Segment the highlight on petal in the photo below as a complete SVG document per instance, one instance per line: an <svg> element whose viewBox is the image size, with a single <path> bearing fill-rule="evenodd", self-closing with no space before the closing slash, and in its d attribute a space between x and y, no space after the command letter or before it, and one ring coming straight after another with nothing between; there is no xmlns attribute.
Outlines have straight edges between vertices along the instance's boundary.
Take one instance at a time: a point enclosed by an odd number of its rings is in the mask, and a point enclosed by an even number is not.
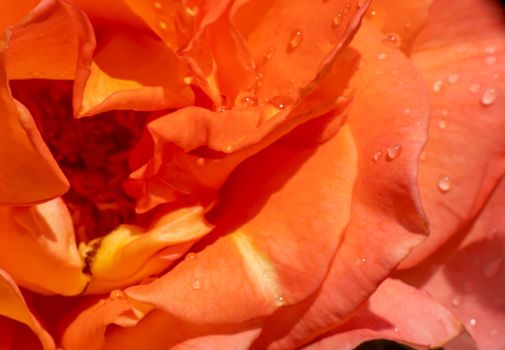
<svg viewBox="0 0 505 350"><path fill-rule="evenodd" d="M8 49L7 66L9 79L74 79L78 65L82 64L82 53L91 50L94 46L93 30L86 16L76 6L69 2L61 0L42 0L36 7L31 10L24 19L13 27Z"/></svg>
<svg viewBox="0 0 505 350"><path fill-rule="evenodd" d="M84 270L90 273L90 283L86 290L88 294L101 293L133 284L167 269L178 259L200 238L211 230L212 226L207 223L203 217L203 207L197 206L193 207L181 208L165 214L146 230L134 225L120 225L113 231L105 236L85 244L81 243L79 249L86 264Z"/></svg>
<svg viewBox="0 0 505 350"><path fill-rule="evenodd" d="M479 349L498 349L505 344L505 301L503 297L505 293L505 263L504 259L505 245L505 219L503 213L503 209L505 205L505 181L503 176L497 187L477 218L472 224L464 227L457 233L431 257L422 264L412 269L403 271L397 276L404 281L426 291L441 303L451 310L460 320L475 341Z"/></svg>
<svg viewBox="0 0 505 350"><path fill-rule="evenodd" d="M22 286L39 293L48 294L76 295L83 291L88 281L82 271L83 265L76 247L72 222L69 212L62 200L58 198L44 203L29 207L4 206L0 208L0 267L9 273Z"/></svg>
<svg viewBox="0 0 505 350"><path fill-rule="evenodd" d="M0 204L17 204L38 202L59 196L68 189L68 183L43 141L32 118L27 110L12 98L8 84L5 66L5 51L7 43L4 37L0 37L0 109L3 116L0 121Z"/></svg>
<svg viewBox="0 0 505 350"><path fill-rule="evenodd" d="M102 30L97 40L97 48L93 55L93 61L90 68L90 75L76 81L74 101L75 115L80 116L88 116L114 109L153 110L172 108L180 108L193 103L193 91L183 82L183 78L186 74L186 69L181 62L170 49L166 47L165 43L149 33L137 32L127 28L116 29Z"/></svg>
<svg viewBox="0 0 505 350"><path fill-rule="evenodd" d="M412 0L408 1L386 0L374 0L367 12L367 19L385 34L383 40L389 45L396 47L401 47L402 50L409 53L413 43L419 33L425 25L429 15L433 0Z"/></svg>
<svg viewBox="0 0 505 350"><path fill-rule="evenodd" d="M315 291L323 280L350 215L351 194L356 172L356 158L354 141L348 129L343 127L338 134L322 145L294 143L288 139L280 141L247 160L238 167L223 189L221 203L214 211L208 214L210 221L216 225L216 231L210 234L210 244L197 254L191 254L171 271L151 283L129 288L125 293L131 298L165 311L180 319L193 323L239 323L270 314L281 306L296 303Z"/></svg>
<svg viewBox="0 0 505 350"><path fill-rule="evenodd" d="M50 334L43 328L39 322L31 312L26 304L22 295L14 280L6 273L0 269L0 315L21 323L29 327L38 338L42 346L43 350L51 350L55 349L55 344ZM28 339L21 339L22 343L28 342ZM4 331L8 332L8 328L6 331L2 326L2 334ZM18 344L12 344L15 345L22 346ZM35 344L31 344L32 347Z"/></svg>
<svg viewBox="0 0 505 350"><path fill-rule="evenodd" d="M328 330L344 323L348 318L375 290L396 267L426 236L427 229L417 189L418 156L426 140L426 128L428 120L428 93L416 70L402 52L386 45L380 39L382 34L365 21L350 46L362 52L364 63L349 85L357 90L347 123L355 138L359 156L358 176L353 195L353 209L351 220L332 262L331 267L320 289L302 302L278 311L267 320L262 333L254 345L259 349L292 349L307 343ZM385 55L386 59L378 58L379 54Z"/></svg>
<svg viewBox="0 0 505 350"><path fill-rule="evenodd" d="M313 343L303 348L307 350L339 349L344 350L351 350L368 340L379 339L388 339L417 348L436 348L442 346L455 337L462 331L461 325L453 314L426 293L418 290L394 279L387 279L379 287L365 304L359 308L352 318L341 327L337 328L322 336L320 340Z"/></svg>
<svg viewBox="0 0 505 350"><path fill-rule="evenodd" d="M503 135L505 128L505 83L503 76L505 68L505 11L498 2L488 1L467 0L455 2L439 1L435 3L429 22L421 34L412 51L412 59L432 88L430 104L431 109L430 136L421 161L419 182L424 206L431 223L431 236L408 258L403 267L408 268L422 261L441 246L461 227L478 214L491 192L505 172L505 139Z"/></svg>

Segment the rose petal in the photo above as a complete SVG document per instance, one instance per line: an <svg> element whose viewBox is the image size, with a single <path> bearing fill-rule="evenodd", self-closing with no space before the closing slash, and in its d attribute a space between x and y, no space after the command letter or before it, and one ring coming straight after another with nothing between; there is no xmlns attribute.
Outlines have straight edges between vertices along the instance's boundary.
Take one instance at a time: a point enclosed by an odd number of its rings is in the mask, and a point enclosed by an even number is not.
<svg viewBox="0 0 505 350"><path fill-rule="evenodd" d="M426 129L428 113L428 95L423 82L419 80L417 71L400 51L389 47L380 40L382 34L365 21L351 45L362 53L365 63L351 83L357 92L348 122L356 138L360 159L358 176L353 197L353 212L349 226L336 254L327 277L319 291L297 305L280 310L268 320L261 337L256 342L257 349L292 349L307 343L328 329L342 324L357 307L362 304L377 287L426 235L426 227L417 189L417 158L426 139ZM381 53L386 55L386 59L377 58ZM401 145L401 149L394 149L395 144Z"/></svg>
<svg viewBox="0 0 505 350"><path fill-rule="evenodd" d="M339 349L344 350L353 349L366 341L376 339L387 339L406 344L419 348L435 348L443 345L449 340L457 336L462 330L461 325L451 312L438 303L426 293L418 290L394 279L388 279L383 282L366 303L354 314L352 318L341 327L331 331L320 340L304 348L308 350Z"/></svg>
<svg viewBox="0 0 505 350"><path fill-rule="evenodd" d="M385 0L375 0L367 12L367 18L386 35L397 35L396 41L393 41L392 37L384 37L384 40L390 45L401 47L405 52L409 52L415 39L425 24L428 17L433 0L413 0L407 1Z"/></svg>
<svg viewBox="0 0 505 350"><path fill-rule="evenodd" d="M181 319L196 323L239 323L268 314L283 305L295 303L315 291L324 277L348 218L351 192L354 179L356 161L352 136L348 129L342 129L337 136L321 146L306 145L302 146L279 142L242 164L224 189L222 203L214 213L217 230L213 235L218 237L227 234L197 254L189 257L164 276L149 284L128 289L128 296L166 311Z"/></svg>
<svg viewBox="0 0 505 350"><path fill-rule="evenodd" d="M152 110L171 108L179 108L192 103L193 94L189 87L183 83L182 79L186 70L173 52L169 50L163 42L149 34L124 28L120 30L110 29L100 33L91 66L91 74L84 80L76 80L75 114L79 116L92 115L115 109Z"/></svg>
<svg viewBox="0 0 505 350"><path fill-rule="evenodd" d="M431 117L429 142L425 150L425 160L421 160L420 183L423 202L431 223L431 234L427 241L409 257L403 266L410 267L421 261L443 244L460 227L477 214L499 179L505 171L505 139L503 135L505 128L505 80L501 76L505 70L505 13L498 2L466 0L456 2L438 1L434 6L430 20L413 50L413 59L433 88L431 96Z"/></svg>
<svg viewBox="0 0 505 350"><path fill-rule="evenodd" d="M0 208L0 266L12 276L22 286L41 293L56 293L66 295L74 295L83 291L88 281L82 272L82 262L79 256L75 243L72 221L68 210L62 200L58 198L32 207L11 207L5 206Z"/></svg>
<svg viewBox="0 0 505 350"><path fill-rule="evenodd" d="M399 276L404 280L428 292L437 300L450 309L461 321L475 340L479 349L501 349L505 343L505 301L503 297L505 293L505 219L503 215L503 209L505 205L505 181L503 177L494 193L474 223L465 227L448 241L439 251L423 264L413 269L402 272Z"/></svg>
<svg viewBox="0 0 505 350"><path fill-rule="evenodd" d="M13 279L6 273L0 269L0 315L4 316L28 326L39 339L41 346L45 350L55 349L54 341L47 331L42 327L38 321L30 311L27 306L22 295ZM4 332L4 328L2 328L2 333ZM24 339L23 341L28 341L28 339Z"/></svg>
<svg viewBox="0 0 505 350"><path fill-rule="evenodd" d="M91 26L87 18L79 9L69 2L58 0L42 0L21 22L13 27L8 50L7 65L9 79L28 79L33 78L56 79L73 79L76 75L76 69L80 61L80 53L94 47L94 39Z"/></svg>
<svg viewBox="0 0 505 350"><path fill-rule="evenodd" d="M68 183L43 141L28 111L20 104L12 99L4 65L0 69L0 107L3 116L0 123L0 204L16 204L42 201L63 194L68 188ZM6 42L2 37L0 41L0 60L4 63Z"/></svg>
<svg viewBox="0 0 505 350"><path fill-rule="evenodd" d="M38 0L21 0L19 1L2 1L0 4L0 31L3 32L6 27L10 25L13 25L22 19L26 14L31 9L40 1Z"/></svg>

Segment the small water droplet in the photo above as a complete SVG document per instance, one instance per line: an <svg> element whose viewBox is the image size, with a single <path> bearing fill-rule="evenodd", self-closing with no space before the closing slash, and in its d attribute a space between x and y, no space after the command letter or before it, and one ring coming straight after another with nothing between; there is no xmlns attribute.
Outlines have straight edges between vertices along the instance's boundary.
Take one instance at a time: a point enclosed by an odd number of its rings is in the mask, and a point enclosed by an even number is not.
<svg viewBox="0 0 505 350"><path fill-rule="evenodd" d="M156 0L153 4L154 8L158 10L159 10L163 7L162 6L161 2L157 1Z"/></svg>
<svg viewBox="0 0 505 350"><path fill-rule="evenodd" d="M472 93L476 93L478 92L480 88L480 84L474 83L475 84L471 84L470 89L470 90Z"/></svg>
<svg viewBox="0 0 505 350"><path fill-rule="evenodd" d="M349 3L348 2L345 6L344 10L344 14L346 14L350 12L351 8L351 4Z"/></svg>
<svg viewBox="0 0 505 350"><path fill-rule="evenodd" d="M442 109L441 111L441 115L444 116L448 116L449 114L449 113L448 109Z"/></svg>
<svg viewBox="0 0 505 350"><path fill-rule="evenodd" d="M168 27L166 22L161 20L160 22L159 20L159 26L162 30L166 30Z"/></svg>
<svg viewBox="0 0 505 350"><path fill-rule="evenodd" d="M339 13L333 18L332 23L333 28L335 28L339 27L342 22L343 17L342 13Z"/></svg>
<svg viewBox="0 0 505 350"><path fill-rule="evenodd" d="M373 158L372 158L375 163L379 161L381 158L383 153L382 151L378 151L374 153Z"/></svg>
<svg viewBox="0 0 505 350"><path fill-rule="evenodd" d="M448 192L450 190L451 186L451 182L448 176L443 176L439 178L438 183L437 185L439 190L444 193Z"/></svg>
<svg viewBox="0 0 505 350"><path fill-rule="evenodd" d="M461 297L457 295L455 296L451 299L451 305L454 307L459 307L461 304Z"/></svg>
<svg viewBox="0 0 505 350"><path fill-rule="evenodd" d="M188 85L192 84L193 80L193 77L191 76L184 76L182 79L184 83L184 84Z"/></svg>
<svg viewBox="0 0 505 350"><path fill-rule="evenodd" d="M192 17L194 17L198 14L199 10L198 6L191 6L193 7L188 6L184 8L186 9L185 10L186 14Z"/></svg>
<svg viewBox="0 0 505 350"><path fill-rule="evenodd" d="M482 272L485 277L491 278L496 277L501 267L502 263L502 258L497 258L485 264L482 269Z"/></svg>
<svg viewBox="0 0 505 350"><path fill-rule="evenodd" d="M435 93L436 93L440 92L443 86L443 81L441 80L437 80L433 82L433 84L432 88Z"/></svg>
<svg viewBox="0 0 505 350"><path fill-rule="evenodd" d="M279 297L276 297L275 301L275 305L279 307L283 306L285 305L285 301L283 297L281 296L277 296Z"/></svg>
<svg viewBox="0 0 505 350"><path fill-rule="evenodd" d="M400 154L402 150L402 149L401 145L397 144L396 144L392 147L388 148L386 153L388 161L389 160L393 160L397 158Z"/></svg>
<svg viewBox="0 0 505 350"><path fill-rule="evenodd" d="M485 52L489 54L494 54L496 51L496 47L492 47L493 46L489 47L486 47Z"/></svg>
<svg viewBox="0 0 505 350"><path fill-rule="evenodd" d="M387 58L387 54L383 52L381 52L377 55L377 59L380 60L385 60Z"/></svg>
<svg viewBox="0 0 505 350"><path fill-rule="evenodd" d="M399 328L398 327L394 327L394 332L397 333L399 332Z"/></svg>
<svg viewBox="0 0 505 350"><path fill-rule="evenodd" d="M282 96L276 96L268 100L268 102L278 109L283 109L287 106L293 104L294 101L293 98L292 98L288 96L284 96L280 95Z"/></svg>
<svg viewBox="0 0 505 350"><path fill-rule="evenodd" d="M497 61L497 57L492 55L488 56L485 59L486 64L490 65L494 65Z"/></svg>
<svg viewBox="0 0 505 350"><path fill-rule="evenodd" d="M192 283L192 288L195 290L200 290L201 288L201 282L198 280L194 280Z"/></svg>
<svg viewBox="0 0 505 350"><path fill-rule="evenodd" d="M232 145L228 145L227 147L226 145L225 151L226 153L230 153L233 152L234 147Z"/></svg>
<svg viewBox="0 0 505 350"><path fill-rule="evenodd" d="M410 108L405 108L404 110L404 114L407 115L411 115L411 111L412 112Z"/></svg>
<svg viewBox="0 0 505 350"><path fill-rule="evenodd" d="M438 124L439 128L443 130L444 129L446 129L447 124L445 120L440 120Z"/></svg>
<svg viewBox="0 0 505 350"><path fill-rule="evenodd" d="M365 258L361 258L360 261L361 264L363 264L367 262L367 259Z"/></svg>
<svg viewBox="0 0 505 350"><path fill-rule="evenodd" d="M297 48L299 47L303 39L303 33L301 29L295 29L292 33L289 43L286 50L287 50L288 53L292 52Z"/></svg>
<svg viewBox="0 0 505 350"><path fill-rule="evenodd" d="M472 318L469 320L469 325L473 327L476 326L477 322L476 319Z"/></svg>
<svg viewBox="0 0 505 350"><path fill-rule="evenodd" d="M185 260L187 261L191 261L195 259L196 258L196 254L194 253L189 253L185 256Z"/></svg>
<svg viewBox="0 0 505 350"><path fill-rule="evenodd" d="M383 37L382 41L387 45L394 48L397 48L401 46L401 38L398 34L394 33L390 33Z"/></svg>
<svg viewBox="0 0 505 350"><path fill-rule="evenodd" d="M264 63L272 58L274 54L275 50L275 48L273 47L268 47L266 53L264 57Z"/></svg>
<svg viewBox="0 0 505 350"><path fill-rule="evenodd" d="M496 101L497 97L497 90L493 88L488 88L483 91L483 92L480 100L482 105L486 106L490 106L491 105Z"/></svg>
<svg viewBox="0 0 505 350"><path fill-rule="evenodd" d="M412 23L409 21L407 21L404 26L404 27L406 30L410 30L412 26Z"/></svg>
<svg viewBox="0 0 505 350"><path fill-rule="evenodd" d="M448 76L447 80L449 84L453 85L457 83L458 83L460 78L458 74L452 74Z"/></svg>
<svg viewBox="0 0 505 350"><path fill-rule="evenodd" d="M376 10L372 10L370 13L371 16L374 17L378 14L377 13Z"/></svg>
<svg viewBox="0 0 505 350"><path fill-rule="evenodd" d="M119 290L114 290L110 292L110 299L115 299L115 300L124 298L125 296L123 291Z"/></svg>
<svg viewBox="0 0 505 350"><path fill-rule="evenodd" d="M244 96L240 96L239 103L239 105L249 107L253 107L258 105L258 99L256 95L246 95Z"/></svg>

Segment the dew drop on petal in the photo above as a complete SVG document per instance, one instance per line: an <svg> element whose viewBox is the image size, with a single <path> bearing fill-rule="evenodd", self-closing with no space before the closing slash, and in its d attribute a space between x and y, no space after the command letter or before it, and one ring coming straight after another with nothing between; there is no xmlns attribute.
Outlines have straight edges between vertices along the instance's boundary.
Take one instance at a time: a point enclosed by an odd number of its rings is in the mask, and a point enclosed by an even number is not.
<svg viewBox="0 0 505 350"><path fill-rule="evenodd" d="M332 23L333 28L335 28L339 27L342 22L343 16L341 13L339 13L333 18Z"/></svg>
<svg viewBox="0 0 505 350"><path fill-rule="evenodd" d="M379 161L381 158L383 153L381 152L383 151L378 151L374 153L373 158L372 158L375 163Z"/></svg>
<svg viewBox="0 0 505 350"><path fill-rule="evenodd" d="M299 47L303 39L303 33L301 29L295 29L292 34L288 45L287 48L287 53L292 52L297 48Z"/></svg>
<svg viewBox="0 0 505 350"><path fill-rule="evenodd" d="M402 150L402 149L401 145L397 144L392 147L388 148L386 152L387 158L388 160L392 160L397 159L400 154Z"/></svg>
<svg viewBox="0 0 505 350"><path fill-rule="evenodd" d="M448 176L443 176L438 180L438 184L437 185L439 190L444 193L448 192L451 188L451 184L450 180Z"/></svg>
<svg viewBox="0 0 505 350"><path fill-rule="evenodd" d="M275 301L275 305L279 307L284 306L285 304L285 302L284 297L280 296L276 297Z"/></svg>
<svg viewBox="0 0 505 350"><path fill-rule="evenodd" d="M502 258L497 258L485 264L482 268L482 272L485 277L491 278L496 277L501 267L502 263Z"/></svg>
<svg viewBox="0 0 505 350"><path fill-rule="evenodd" d="M201 288L201 282L198 280L194 280L192 283L192 288L195 290L200 290Z"/></svg>
<svg viewBox="0 0 505 350"><path fill-rule="evenodd" d="M283 109L287 106L293 104L294 101L293 98L292 98L288 96L284 96L280 95L282 96L276 96L268 100L268 102L278 109Z"/></svg>
<svg viewBox="0 0 505 350"><path fill-rule="evenodd" d="M435 93L436 93L440 92L443 86L443 81L441 80L437 80L433 82L433 84L432 88Z"/></svg>
<svg viewBox="0 0 505 350"><path fill-rule="evenodd" d="M166 22L164 21L159 21L159 26L162 30L166 30L167 28L168 27Z"/></svg>
<svg viewBox="0 0 505 350"><path fill-rule="evenodd" d="M110 298L115 300L124 298L124 292L120 290L114 290L110 292Z"/></svg>
<svg viewBox="0 0 505 350"><path fill-rule="evenodd" d="M407 115L411 115L411 111L412 112L410 108L405 108L404 110L404 114Z"/></svg>
<svg viewBox="0 0 505 350"><path fill-rule="evenodd" d="M399 35L395 33L390 33L383 37L382 41L387 45L394 48L397 48L401 46L401 39Z"/></svg>
<svg viewBox="0 0 505 350"><path fill-rule="evenodd" d="M275 48L273 47L268 47L264 58L264 62L268 61L269 60L273 57L275 50Z"/></svg>
<svg viewBox="0 0 505 350"><path fill-rule="evenodd" d="M238 105L249 107L253 107L258 105L258 97L255 95L246 95L244 96L239 96L239 101Z"/></svg>
<svg viewBox="0 0 505 350"><path fill-rule="evenodd" d="M496 101L497 97L497 90L494 88L488 88L483 91L480 101L483 106L489 106L493 104Z"/></svg>
<svg viewBox="0 0 505 350"><path fill-rule="evenodd" d="M374 17L378 14L377 13L376 10L372 10L370 13L371 16Z"/></svg>
<svg viewBox="0 0 505 350"><path fill-rule="evenodd" d="M449 84L453 85L457 83L458 83L460 78L458 74L452 74L448 76L447 80Z"/></svg>
<svg viewBox="0 0 505 350"><path fill-rule="evenodd" d="M154 8L159 10L163 7L162 6L161 2L157 1L156 0L153 4Z"/></svg>
<svg viewBox="0 0 505 350"><path fill-rule="evenodd" d="M440 120L438 124L439 128L443 130L444 129L446 129L447 124L445 120Z"/></svg>
<svg viewBox="0 0 505 350"><path fill-rule="evenodd" d="M189 85L193 82L193 80L192 76L185 76L181 79L183 80L184 84Z"/></svg>
<svg viewBox="0 0 505 350"><path fill-rule="evenodd" d="M476 93L478 92L480 88L480 84L474 83L475 84L471 84L470 89L470 90L472 93Z"/></svg>
<svg viewBox="0 0 505 350"><path fill-rule="evenodd" d="M469 320L469 325L473 327L476 326L477 322L476 319L472 318Z"/></svg>
<svg viewBox="0 0 505 350"><path fill-rule="evenodd" d="M377 59L380 60L385 60L387 58L387 54L383 52L381 52L377 55Z"/></svg>
<svg viewBox="0 0 505 350"><path fill-rule="evenodd" d="M195 253L189 253L185 256L185 260L187 261L191 261L195 259L196 255Z"/></svg>
<svg viewBox="0 0 505 350"><path fill-rule="evenodd" d="M454 307L459 307L461 304L461 297L457 295L455 296L451 299L451 305Z"/></svg>
<svg viewBox="0 0 505 350"><path fill-rule="evenodd" d="M441 115L444 116L448 116L449 114L449 113L448 109L442 109L441 111Z"/></svg>
<svg viewBox="0 0 505 350"><path fill-rule="evenodd" d="M399 328L398 327L394 327L394 329L393 329L395 333L398 333L399 332Z"/></svg>
<svg viewBox="0 0 505 350"><path fill-rule="evenodd" d="M486 64L490 65L494 65L497 61L497 57L492 55L488 56L487 56L485 60Z"/></svg>
<svg viewBox="0 0 505 350"><path fill-rule="evenodd" d="M193 7L188 6L184 8L186 9L185 10L186 14L192 17L194 17L198 14L199 10L198 6L191 6Z"/></svg>

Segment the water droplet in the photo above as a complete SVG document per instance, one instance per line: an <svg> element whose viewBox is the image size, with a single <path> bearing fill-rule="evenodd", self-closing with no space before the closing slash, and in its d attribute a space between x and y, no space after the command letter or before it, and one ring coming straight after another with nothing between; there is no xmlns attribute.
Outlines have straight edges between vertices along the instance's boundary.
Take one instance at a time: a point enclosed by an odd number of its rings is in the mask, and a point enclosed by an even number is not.
<svg viewBox="0 0 505 350"><path fill-rule="evenodd" d="M445 193L449 191L451 187L451 183L449 177L447 176L443 176L439 178L438 183L438 188L441 192Z"/></svg>
<svg viewBox="0 0 505 350"><path fill-rule="evenodd" d="M287 53L292 52L297 48L299 47L303 39L303 33L301 29L295 29L292 34L288 45L287 48Z"/></svg>
<svg viewBox="0 0 505 350"><path fill-rule="evenodd" d="M192 84L193 80L193 77L191 76L184 76L182 79L184 83L184 84L188 85Z"/></svg>
<svg viewBox="0 0 505 350"><path fill-rule="evenodd" d="M483 92L480 100L482 105L486 106L490 106L491 105L496 101L497 97L497 90L493 88L488 88L483 91Z"/></svg>
<svg viewBox="0 0 505 350"><path fill-rule="evenodd" d="M455 307L459 307L461 304L461 297L457 295L455 296L451 299L451 305Z"/></svg>
<svg viewBox="0 0 505 350"><path fill-rule="evenodd" d="M239 101L239 105L249 107L253 107L258 105L258 99L256 95L247 95L243 96L238 96L240 97Z"/></svg>
<svg viewBox="0 0 505 350"><path fill-rule="evenodd" d="M348 2L345 6L344 10L344 14L345 14L349 13L351 8L351 4L349 3Z"/></svg>
<svg viewBox="0 0 505 350"><path fill-rule="evenodd" d="M370 13L371 16L374 17L378 14L377 13L376 10L372 10Z"/></svg>
<svg viewBox="0 0 505 350"><path fill-rule="evenodd" d="M199 10L198 6L193 6L191 7L187 6L189 7L185 7L185 10L186 14L192 17L194 17L198 14Z"/></svg>
<svg viewBox="0 0 505 350"><path fill-rule="evenodd" d="M401 38L398 34L394 33L389 33L391 34L388 34L382 39L385 44L391 47L396 48L400 47L401 45Z"/></svg>
<svg viewBox="0 0 505 350"><path fill-rule="evenodd" d="M482 272L485 277L491 278L496 277L501 267L502 263L502 259L501 257L493 260L485 264L482 269Z"/></svg>
<svg viewBox="0 0 505 350"><path fill-rule="evenodd" d="M446 129L447 124L445 120L440 120L438 124L439 128L443 130L444 129Z"/></svg>
<svg viewBox="0 0 505 350"><path fill-rule="evenodd" d="M378 54L377 57L378 60L385 60L387 58L387 54L383 52L382 52Z"/></svg>
<svg viewBox="0 0 505 350"><path fill-rule="evenodd" d="M487 56L485 60L486 64L490 65L494 65L497 61L497 57L492 55L488 56Z"/></svg>
<svg viewBox="0 0 505 350"><path fill-rule="evenodd" d="M275 50L275 48L273 47L268 47L264 58L264 63L272 58L274 54Z"/></svg>
<svg viewBox="0 0 505 350"><path fill-rule="evenodd" d="M275 301L275 305L279 307L283 306L285 305L285 301L283 297L281 296L277 296L279 297L276 297Z"/></svg>
<svg viewBox="0 0 505 350"><path fill-rule="evenodd" d="M288 96L276 96L272 98L267 101L274 106L279 109L283 109L287 106L293 104L294 101L293 98L292 98Z"/></svg>
<svg viewBox="0 0 505 350"><path fill-rule="evenodd" d="M185 256L185 260L187 261L191 261L195 259L196 258L196 254L194 253L189 253Z"/></svg>
<svg viewBox="0 0 505 350"><path fill-rule="evenodd" d="M363 264L367 262L367 259L365 258L361 258L360 261L361 264Z"/></svg>
<svg viewBox="0 0 505 350"><path fill-rule="evenodd" d="M405 108L404 110L404 114L407 115L411 115L411 111L412 112L410 108Z"/></svg>
<svg viewBox="0 0 505 350"><path fill-rule="evenodd" d="M115 300L124 298L125 296L123 291L119 290L114 290L110 292L110 299L115 299Z"/></svg>
<svg viewBox="0 0 505 350"><path fill-rule="evenodd" d="M433 82L433 84L432 88L435 93L436 93L440 92L443 86L443 81L441 80L437 80Z"/></svg>
<svg viewBox="0 0 505 350"><path fill-rule="evenodd" d="M470 89L470 90L472 93L476 93L478 92L480 88L480 84L474 83L475 84L471 84Z"/></svg>
<svg viewBox="0 0 505 350"><path fill-rule="evenodd" d="M476 319L472 318L469 320L469 325L473 327L476 326L477 322Z"/></svg>
<svg viewBox="0 0 505 350"><path fill-rule="evenodd" d="M159 10L163 7L162 6L161 2L157 1L156 0L153 4L154 8Z"/></svg>
<svg viewBox="0 0 505 350"><path fill-rule="evenodd" d="M339 13L333 18L332 23L333 28L335 28L339 27L342 22L343 17L342 13Z"/></svg>
<svg viewBox="0 0 505 350"><path fill-rule="evenodd" d="M444 116L448 116L449 114L449 113L448 109L442 109L441 111L441 115Z"/></svg>
<svg viewBox="0 0 505 350"><path fill-rule="evenodd" d="M399 328L398 327L394 327L394 332L397 333L399 332Z"/></svg>
<svg viewBox="0 0 505 350"><path fill-rule="evenodd" d="M198 280L194 280L192 284L192 288L195 290L200 290L201 288L201 282Z"/></svg>
<svg viewBox="0 0 505 350"><path fill-rule="evenodd" d="M402 149L401 145L397 144L396 144L392 147L388 148L386 153L387 155L387 159L389 160L393 160L397 158L400 154L402 150Z"/></svg>
<svg viewBox="0 0 505 350"><path fill-rule="evenodd" d="M159 20L159 26L162 30L166 30L167 28L168 27L166 22L161 20L160 22Z"/></svg>
<svg viewBox="0 0 505 350"><path fill-rule="evenodd" d="M230 153L233 152L233 148L234 149L232 145L228 145L227 147L226 145L225 151L226 153Z"/></svg>
<svg viewBox="0 0 505 350"><path fill-rule="evenodd" d="M378 151L376 152L375 152L373 156L373 160L375 163L379 161L381 158L383 153L382 151Z"/></svg>
<svg viewBox="0 0 505 350"><path fill-rule="evenodd" d="M460 78L458 74L452 74L448 76L447 80L449 84L453 85L457 83L458 83Z"/></svg>

